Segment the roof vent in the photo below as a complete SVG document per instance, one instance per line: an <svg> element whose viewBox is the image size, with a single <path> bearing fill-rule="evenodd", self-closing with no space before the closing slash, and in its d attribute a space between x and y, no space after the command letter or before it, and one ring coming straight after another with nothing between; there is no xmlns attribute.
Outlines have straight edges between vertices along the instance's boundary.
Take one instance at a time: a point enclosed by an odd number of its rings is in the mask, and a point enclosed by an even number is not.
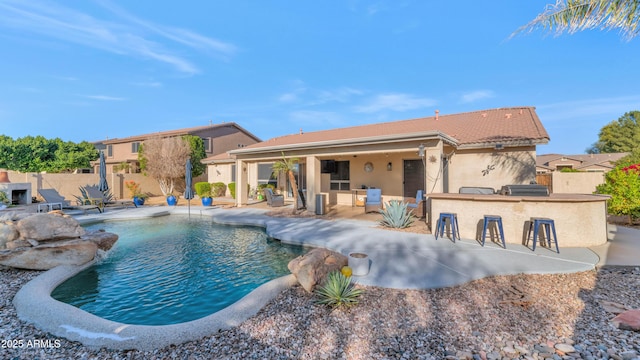
<svg viewBox="0 0 640 360"><path fill-rule="evenodd" d="M495 144L495 148L496 150L500 150L504 149L504 145L500 143L496 143L498 144Z"/></svg>
<svg viewBox="0 0 640 360"><path fill-rule="evenodd" d="M303 132L302 128L300 128L299 133L301 136L303 133Z"/></svg>
<svg viewBox="0 0 640 360"><path fill-rule="evenodd" d="M523 109L520 109L519 112L520 115L524 114L523 113Z"/></svg>
<svg viewBox="0 0 640 360"><path fill-rule="evenodd" d="M512 115L511 113L507 113L506 115L505 113L505 118L510 119Z"/></svg>
<svg viewBox="0 0 640 360"><path fill-rule="evenodd" d="M487 113L483 113L480 115L484 118L488 117L487 116Z"/></svg>
<svg viewBox="0 0 640 360"><path fill-rule="evenodd" d="M435 110L435 120L438 121L439 119L439 110Z"/></svg>

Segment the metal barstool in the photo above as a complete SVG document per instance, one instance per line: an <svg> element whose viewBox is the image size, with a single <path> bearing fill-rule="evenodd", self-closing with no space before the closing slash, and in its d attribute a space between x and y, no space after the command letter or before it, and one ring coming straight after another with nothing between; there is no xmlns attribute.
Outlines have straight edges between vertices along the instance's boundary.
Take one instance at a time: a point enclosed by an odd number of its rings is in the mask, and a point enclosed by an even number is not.
<svg viewBox="0 0 640 360"><path fill-rule="evenodd" d="M485 244L486 234L487 230L490 230L488 226L492 223L495 223L498 229L500 238L502 242L504 248L506 249L506 243L504 235L502 220L501 216L493 215L484 215L484 221L483 228L482 241L481 245L484 246Z"/></svg>
<svg viewBox="0 0 640 360"><path fill-rule="evenodd" d="M558 245L556 232L555 227L554 220L549 218L534 218L536 217L530 219L530 224L527 239L529 239L533 229L533 251L535 251L537 240L538 242L539 230L540 226L544 226L546 231L545 230L546 239L550 248L551 244L551 241L554 240L557 253L559 253L559 249ZM551 237L551 233L553 233L553 240Z"/></svg>
<svg viewBox="0 0 640 360"><path fill-rule="evenodd" d="M452 237L454 243L457 235L458 240L460 240L459 228L458 224L457 215L456 213L440 213L440 215L436 227L436 232L435 236L437 241L438 236L444 236L445 229L447 220L449 221Z"/></svg>

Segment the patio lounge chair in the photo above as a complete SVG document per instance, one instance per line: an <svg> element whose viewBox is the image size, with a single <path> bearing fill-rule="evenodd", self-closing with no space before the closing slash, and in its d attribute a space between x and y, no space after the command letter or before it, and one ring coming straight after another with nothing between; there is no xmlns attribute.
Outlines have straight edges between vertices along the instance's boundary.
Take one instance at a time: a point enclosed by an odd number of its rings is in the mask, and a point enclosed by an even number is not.
<svg viewBox="0 0 640 360"><path fill-rule="evenodd" d="M371 189L367 189L366 195L365 206L365 213L381 210L383 208L382 203L381 193L381 189L375 189L369 188Z"/></svg>
<svg viewBox="0 0 640 360"><path fill-rule="evenodd" d="M88 198L87 200L92 204L98 205L102 208L110 206L127 207L131 205L138 207L132 200L105 200L103 192L98 189L97 185L88 185L84 187L84 188L87 193Z"/></svg>
<svg viewBox="0 0 640 360"><path fill-rule="evenodd" d="M53 208L54 205L59 204L61 210L67 209L72 210L82 210L85 215L89 209L90 210L95 209L102 213L102 209L97 204L83 205L71 205L69 201L62 196L54 189L39 189L38 192L44 199L46 203L51 205L50 208Z"/></svg>
<svg viewBox="0 0 640 360"><path fill-rule="evenodd" d="M413 211L413 213L416 217L421 218L425 217L425 207L426 203L424 199L423 198L423 190L417 190L415 202L409 202L407 206L409 210Z"/></svg>
<svg viewBox="0 0 640 360"><path fill-rule="evenodd" d="M274 194L272 190L269 188L265 188L264 191L265 198L267 199L267 204L271 207L275 207L284 206L284 196L282 195L278 195Z"/></svg>

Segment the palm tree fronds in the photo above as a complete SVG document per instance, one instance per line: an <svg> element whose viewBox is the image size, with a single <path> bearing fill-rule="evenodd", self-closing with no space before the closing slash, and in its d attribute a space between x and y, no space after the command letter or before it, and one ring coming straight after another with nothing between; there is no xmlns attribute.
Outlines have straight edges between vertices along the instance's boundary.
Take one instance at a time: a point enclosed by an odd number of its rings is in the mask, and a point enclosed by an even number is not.
<svg viewBox="0 0 640 360"><path fill-rule="evenodd" d="M548 5L543 12L534 19L511 34L510 38L523 32L530 32L540 29L560 35L565 32L572 34L576 32L591 29L599 29L604 30L619 29L620 33L627 41L638 35L640 19L640 0L559 0L553 5Z"/></svg>

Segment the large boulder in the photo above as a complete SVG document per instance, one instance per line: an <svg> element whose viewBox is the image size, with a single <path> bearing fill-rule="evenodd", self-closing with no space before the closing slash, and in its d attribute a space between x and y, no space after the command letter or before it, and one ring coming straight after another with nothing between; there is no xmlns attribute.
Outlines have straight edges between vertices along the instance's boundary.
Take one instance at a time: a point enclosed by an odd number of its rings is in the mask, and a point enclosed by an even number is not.
<svg viewBox="0 0 640 360"><path fill-rule="evenodd" d="M75 219L61 214L49 213L47 214L32 214L28 216L0 222L0 264L16 268L36 270L47 270L60 265L82 265L94 259L98 250L108 251L118 239L118 235L101 231L87 233Z"/></svg>
<svg viewBox="0 0 640 360"><path fill-rule="evenodd" d="M47 241L54 240L78 238L86 233L76 220L69 216L52 213L50 214L37 214L23 218L16 223L17 230L20 234L20 239L33 239L39 241Z"/></svg>
<svg viewBox="0 0 640 360"><path fill-rule="evenodd" d="M320 248L314 248L306 254L289 261L288 268L305 290L312 292L317 284L320 284L331 271L339 271L342 267L347 265L348 260L347 257L339 253Z"/></svg>
<svg viewBox="0 0 640 360"><path fill-rule="evenodd" d="M21 247L11 251L6 251L0 252L0 264L7 266L24 269L37 270L48 270L60 265L81 265L93 260L96 254L98 247L96 243L89 241L76 239L56 242L51 242L34 247Z"/></svg>
<svg viewBox="0 0 640 360"><path fill-rule="evenodd" d="M13 241L19 238L19 233L15 224L13 221L0 221L0 249L5 247L5 243Z"/></svg>

